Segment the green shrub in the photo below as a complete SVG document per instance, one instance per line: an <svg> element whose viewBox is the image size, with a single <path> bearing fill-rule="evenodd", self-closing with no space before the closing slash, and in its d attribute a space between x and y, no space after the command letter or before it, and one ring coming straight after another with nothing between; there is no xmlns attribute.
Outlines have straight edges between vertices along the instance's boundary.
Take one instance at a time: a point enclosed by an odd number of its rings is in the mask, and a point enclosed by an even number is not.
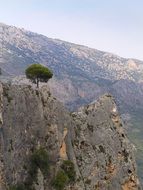
<svg viewBox="0 0 143 190"><path fill-rule="evenodd" d="M47 151L43 148L39 148L38 150L35 150L31 157L30 161L30 165L29 174L33 181L37 180L36 179L38 168L39 168L45 177L48 175L49 171L49 160Z"/></svg>
<svg viewBox="0 0 143 190"><path fill-rule="evenodd" d="M39 168L44 176L45 177L47 177L49 173L49 160L47 151L43 148L39 148L39 149L34 151L30 158L30 167L28 172L28 176L25 182L25 186L28 188L31 188L33 183L33 182L37 182L37 173Z"/></svg>
<svg viewBox="0 0 143 190"><path fill-rule="evenodd" d="M9 190L34 190L33 186L32 188L33 182L37 182L37 176L38 168L40 169L44 176L44 178L45 176L46 178L49 173L49 162L48 155L47 151L43 148L39 148L39 149L34 151L30 158L30 162L29 166L30 166L28 171L28 175L26 179L23 183L24 184L18 184L10 187Z"/></svg>
<svg viewBox="0 0 143 190"><path fill-rule="evenodd" d="M25 184L17 184L19 185L14 185L9 188L9 190L27 190L24 185Z"/></svg>
<svg viewBox="0 0 143 190"><path fill-rule="evenodd" d="M17 190L16 187L17 186L11 186L7 189L12 190Z"/></svg>
<svg viewBox="0 0 143 190"><path fill-rule="evenodd" d="M74 182L75 180L76 174L73 162L69 160L65 160L64 162L63 160L63 163L61 167L65 172L66 173L68 177L70 182Z"/></svg>
<svg viewBox="0 0 143 190"><path fill-rule="evenodd" d="M28 186L24 184L18 184L16 185L11 186L10 185L9 190L35 190L33 187L28 185Z"/></svg>
<svg viewBox="0 0 143 190"><path fill-rule="evenodd" d="M69 183L70 183L74 182L76 177L76 173L75 171L73 162L69 160L65 160L61 166L61 168L57 174L53 182L54 183L52 183L56 190L63 190L65 186Z"/></svg>
<svg viewBox="0 0 143 190"><path fill-rule="evenodd" d="M53 185L56 190L63 190L66 185L67 183L68 185L69 179L68 177L63 170L60 170L57 174L54 180L53 181L52 185Z"/></svg>

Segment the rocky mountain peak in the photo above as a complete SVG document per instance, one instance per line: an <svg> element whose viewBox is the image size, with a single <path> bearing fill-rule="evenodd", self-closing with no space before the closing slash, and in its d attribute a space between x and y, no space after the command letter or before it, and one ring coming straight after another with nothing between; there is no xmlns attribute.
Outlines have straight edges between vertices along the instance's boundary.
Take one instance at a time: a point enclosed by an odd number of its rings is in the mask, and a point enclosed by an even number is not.
<svg viewBox="0 0 143 190"><path fill-rule="evenodd" d="M50 89L51 94L64 104L70 111L75 111L82 106L99 99L99 97L106 93L112 94L115 98L116 103L128 127L128 131L131 139L139 150L137 156L139 173L143 182L143 145L142 138L143 130L142 126L143 120L143 103L142 99L143 95L143 61L131 58L129 59L118 56L111 53L101 51L91 48L71 43L56 39L52 39L45 36L12 26L9 26L4 24L0 24L0 67L2 71L1 80L19 84L22 83L30 84L25 78L24 74L26 69L30 64L37 63L47 66L53 71L54 75L53 79L49 81L47 89Z"/></svg>
<svg viewBox="0 0 143 190"><path fill-rule="evenodd" d="M58 180L60 175L64 175L65 179L70 179L64 184L65 190L91 190L98 189L107 190L135 190L139 189L139 182L136 173L136 166L133 153L133 148L126 136L121 119L118 113L116 105L112 96L108 94L101 97L98 101L86 106L78 111L72 114L67 111L60 102L53 97L47 88L43 86L40 90L33 88L28 85L12 85L4 84L0 86L0 114L1 118L0 135L0 189L4 190L14 188L16 189L19 185L26 187L27 189L32 187L36 190L55 190L59 187L52 185ZM48 154L48 162L44 160L44 170L41 164L34 165L36 178L33 178L31 165L37 163L35 159L41 163L41 157L46 159ZM64 164L69 164L73 173L68 174ZM48 171L46 169L48 163Z"/></svg>

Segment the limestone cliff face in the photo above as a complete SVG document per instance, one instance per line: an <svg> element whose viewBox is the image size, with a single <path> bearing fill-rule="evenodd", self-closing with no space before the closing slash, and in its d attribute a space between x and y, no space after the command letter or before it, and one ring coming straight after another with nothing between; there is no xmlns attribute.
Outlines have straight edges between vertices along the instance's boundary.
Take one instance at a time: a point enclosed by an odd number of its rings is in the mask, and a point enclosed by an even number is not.
<svg viewBox="0 0 143 190"><path fill-rule="evenodd" d="M3 182L7 187L12 184L18 183L22 181L27 177L28 159L30 155L34 149L40 146L45 147L48 151L49 156L51 161L51 169L54 165L53 174L55 171L55 165L58 165L60 158L60 148L63 142L63 136L65 128L70 127L70 121L69 114L65 110L63 106L52 97L51 97L49 92L43 88L41 91L31 89L31 86L14 86L10 87L6 85L3 88L2 102L1 102L3 106L2 111L3 124L1 126L1 157L2 165L4 165L3 171L4 171L2 178L5 179ZM47 184L49 182L44 182Z"/></svg>
<svg viewBox="0 0 143 190"><path fill-rule="evenodd" d="M105 190L109 189L112 190L116 190L120 189L125 190L138 189L138 181L135 174L135 165L133 152L133 148L130 143L125 134L123 128L123 124L120 118L115 104L113 98L109 95L105 95L99 99L99 101L80 109L78 113L74 113L73 116L76 123L74 142L74 148L77 159L78 166L79 166L84 183L87 190L94 189L100 189Z"/></svg>
<svg viewBox="0 0 143 190"><path fill-rule="evenodd" d="M36 180L32 187L36 190L55 190L52 182L59 170L63 160L69 160L74 164L75 172L75 180L71 183L66 183L65 188L67 190L93 190L97 189L102 190L136 190L140 189L138 179L136 175L136 167L132 147L127 138L123 130L123 124L118 114L116 106L113 99L110 95L105 95L98 101L80 109L79 112L71 114L53 97L51 95L47 88L42 87L40 90L34 89L30 86L24 85L0 85L0 190L6 190L15 185L23 183L27 178L29 174L30 160L29 160L34 151L40 147L44 148L48 152L49 168L49 174L47 178L39 167L38 169Z"/></svg>

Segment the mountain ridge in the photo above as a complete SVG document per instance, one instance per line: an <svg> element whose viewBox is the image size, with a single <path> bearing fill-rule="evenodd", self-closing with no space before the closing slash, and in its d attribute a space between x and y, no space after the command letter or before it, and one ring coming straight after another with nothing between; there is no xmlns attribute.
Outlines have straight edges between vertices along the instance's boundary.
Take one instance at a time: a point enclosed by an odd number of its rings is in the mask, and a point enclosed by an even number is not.
<svg viewBox="0 0 143 190"><path fill-rule="evenodd" d="M18 29L27 33L31 33L37 35L45 37L52 40L56 42L64 43L68 43L70 44L87 48L98 51L105 53L111 54L117 57L127 59L127 60L129 59L137 61L139 61L143 62L143 60L141 59L136 58L132 57L127 57L121 56L117 53L113 53L110 51L102 50L97 48L91 47L88 45L81 44L73 42L67 41L69 40L64 40L59 38L55 38L49 37L45 34L35 32L28 29L23 28L25 27L20 27L13 25L9 25L2 22L0 22L0 26L12 27L16 29Z"/></svg>
<svg viewBox="0 0 143 190"><path fill-rule="evenodd" d="M120 112L125 119L125 122L129 124L128 131L133 141L139 149L139 154L142 153L139 157L139 168L143 182L143 168L142 170L143 162L142 158L143 156L143 149L139 148L143 146L142 138L140 134L143 134L142 124L143 122L141 115L143 115L143 103L142 99L143 95L143 61L132 59L128 59L117 56L113 54L86 47L87 46L78 45L58 40L51 39L45 36L19 29L11 26L4 25L0 27L0 68L4 71L2 77L4 78L9 75L10 80L15 77L17 78L12 81L19 80L18 76L24 74L26 68L33 63L40 63L52 69L54 73L54 78L49 81L48 85L52 94L59 100L64 103L69 110L74 111L81 106L89 103L97 99L102 95L106 93L110 93L114 96ZM131 120L128 120L128 115L130 115ZM135 126L138 130L134 130Z"/></svg>
<svg viewBox="0 0 143 190"><path fill-rule="evenodd" d="M83 104L79 101L89 103L100 96L96 94L102 95L106 91L112 92L119 102L123 102L118 95L118 89L116 86L116 82L118 85L118 87L122 88L122 80L126 80L126 84L125 88L131 87L130 89L132 94L134 89L129 84L134 83L136 87L142 89L143 83L143 62L139 60L135 59L126 59L116 55L73 43L63 41L49 38L43 35L35 33L22 29L17 28L13 26L9 26L1 23L0 28L0 40L1 48L0 52L1 56L0 61L0 66L4 75L17 76L23 74L28 65L37 62L49 67L53 70L55 77L55 81L52 81L53 89L50 91L55 91L57 83L64 88L65 96L67 93L67 101L62 102L67 105L71 105L70 101L68 101L68 97L73 100L77 99L78 103L78 107ZM141 108L143 106L141 101L140 96L143 95L143 90L140 90L139 96L137 92L137 97L134 97L134 100L130 100L125 103L133 104L132 108L136 107L136 101L139 102L137 106ZM91 89L97 89L97 93L90 91L90 97L85 88L88 84ZM62 99L62 96L56 92L55 96L60 99ZM74 93L71 92L70 87L72 88ZM126 97L126 93L123 98L124 100ZM73 94L72 98L70 94ZM73 109L77 108L73 106Z"/></svg>

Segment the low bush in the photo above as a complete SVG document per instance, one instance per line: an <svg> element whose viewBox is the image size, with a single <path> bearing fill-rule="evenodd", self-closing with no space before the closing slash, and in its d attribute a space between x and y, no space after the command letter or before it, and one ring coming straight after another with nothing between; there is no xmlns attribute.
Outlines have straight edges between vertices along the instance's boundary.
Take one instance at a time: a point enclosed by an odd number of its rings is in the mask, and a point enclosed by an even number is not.
<svg viewBox="0 0 143 190"><path fill-rule="evenodd" d="M49 173L49 159L47 151L43 148L38 148L40 149L35 150L31 156L30 159L29 167L28 171L28 175L26 179L22 184L18 184L10 187L9 190L34 190L33 186L33 182L37 182L37 175L38 169L40 169L44 176L45 177L47 177Z"/></svg>
<svg viewBox="0 0 143 190"><path fill-rule="evenodd" d="M29 174L34 177L37 172L38 168L39 168L45 177L49 174L49 159L47 151L43 148L39 148L39 149L34 151L31 157L30 162L31 162L30 167Z"/></svg>
<svg viewBox="0 0 143 190"><path fill-rule="evenodd" d="M58 172L52 184L56 190L63 190L67 184L74 182L76 177L76 173L75 171L73 162L69 160L65 160L65 162L64 160L61 166L61 168Z"/></svg>
<svg viewBox="0 0 143 190"><path fill-rule="evenodd" d="M63 170L60 170L57 174L54 180L53 181L52 185L53 185L56 190L63 190L66 185L68 184L69 180L68 176L67 176Z"/></svg>
<svg viewBox="0 0 143 190"><path fill-rule="evenodd" d="M63 160L63 163L61 167L65 172L66 173L68 177L70 182L74 182L75 180L76 174L73 162L69 160L65 160L64 162Z"/></svg>
<svg viewBox="0 0 143 190"><path fill-rule="evenodd" d="M14 185L9 188L9 190L27 190L24 185L25 184L17 184L19 185Z"/></svg>

